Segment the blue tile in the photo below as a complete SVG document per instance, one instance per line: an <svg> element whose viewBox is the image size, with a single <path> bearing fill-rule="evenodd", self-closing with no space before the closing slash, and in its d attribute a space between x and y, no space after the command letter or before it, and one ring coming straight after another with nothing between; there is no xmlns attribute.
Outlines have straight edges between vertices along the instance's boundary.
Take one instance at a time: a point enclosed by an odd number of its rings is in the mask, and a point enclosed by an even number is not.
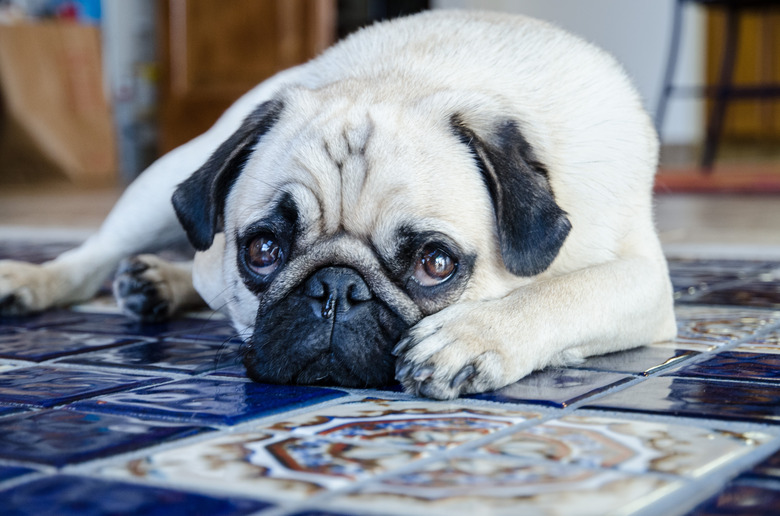
<svg viewBox="0 0 780 516"><path fill-rule="evenodd" d="M21 412L27 410L24 407L16 406L0 405L0 417L12 414Z"/></svg>
<svg viewBox="0 0 780 516"><path fill-rule="evenodd" d="M780 386L723 381L665 377L647 378L640 383L598 399L585 407L636 412L655 413L669 415L729 419L769 423L780 423Z"/></svg>
<svg viewBox="0 0 780 516"><path fill-rule="evenodd" d="M181 516L203 515L218 516L235 516L253 513L272 506L266 502L233 497L216 497L163 488L82 477L57 475L20 485L1 493L4 516L103 516L114 515Z"/></svg>
<svg viewBox="0 0 780 516"><path fill-rule="evenodd" d="M80 410L106 412L172 421L179 421L204 424L224 424L231 425L249 419L294 409L344 396L345 392L327 388L263 384L251 382L199 378L121 393L114 394L76 403L69 407Z"/></svg>
<svg viewBox="0 0 780 516"><path fill-rule="evenodd" d="M11 370L0 374L0 402L10 404L19 404L43 407L50 407L92 396L159 383L168 379L125 373L106 371L82 371L49 367L32 367Z"/></svg>
<svg viewBox="0 0 780 516"><path fill-rule="evenodd" d="M642 346L638 348L588 358L582 363L575 367L579 369L585 369L618 372L648 375L679 364L697 355L698 352L687 350L674 349L659 347Z"/></svg>
<svg viewBox="0 0 780 516"><path fill-rule="evenodd" d="M210 341L217 341L222 343L233 342L241 342L234 328L227 321L211 321L208 325L204 326L191 325L191 327L181 330L174 330L166 334L166 335L181 339L189 339L201 341L205 340Z"/></svg>
<svg viewBox="0 0 780 516"><path fill-rule="evenodd" d="M763 381L780 383L780 355L772 354L761 354L741 352L721 352L707 360L686 366L678 370L665 374L669 376L701 377L706 378L718 378L753 381Z"/></svg>
<svg viewBox="0 0 780 516"><path fill-rule="evenodd" d="M106 335L99 335L75 333L68 333L41 329L30 331L22 331L6 335L0 335L0 358L4 358L39 362L71 354L117 346L134 342L139 340L126 337L117 337Z"/></svg>
<svg viewBox="0 0 780 516"><path fill-rule="evenodd" d="M235 343L224 344L213 341L191 341L167 339L147 342L84 354L62 361L67 363L100 366L109 366L140 369L152 371L165 371L195 374L232 366L241 362L238 353L239 344Z"/></svg>
<svg viewBox="0 0 780 516"><path fill-rule="evenodd" d="M23 467L13 466L0 465L0 482L4 482L4 481L24 475L30 473L37 471L30 468Z"/></svg>
<svg viewBox="0 0 780 516"><path fill-rule="evenodd" d="M58 330L63 331L134 336L146 336L153 337L168 336L176 334L186 334L199 335L217 328L223 328L225 322L191 318L174 319L160 323L141 323L122 315L108 314L83 314L82 319L74 323L59 325Z"/></svg>
<svg viewBox="0 0 780 516"><path fill-rule="evenodd" d="M564 368L553 368L534 373L519 381L497 391L469 396L474 398L491 401L516 403L521 402L534 403L564 407L629 381L635 377L629 375Z"/></svg>
<svg viewBox="0 0 780 516"><path fill-rule="evenodd" d="M100 458L135 450L211 430L206 427L143 421L138 419L107 414L96 414L67 410L54 409L35 413L18 415L0 419L0 458L60 466Z"/></svg>
<svg viewBox="0 0 780 516"><path fill-rule="evenodd" d="M756 485L746 485L736 482L727 485L720 493L702 504L688 514L691 516L722 516L731 515L735 516L766 515L775 515L780 514L780 486Z"/></svg>
<svg viewBox="0 0 780 516"><path fill-rule="evenodd" d="M14 317L0 317L0 325L9 328L23 328L30 329L49 328L72 324L77 324L86 321L85 315L67 310L53 310L31 315Z"/></svg>

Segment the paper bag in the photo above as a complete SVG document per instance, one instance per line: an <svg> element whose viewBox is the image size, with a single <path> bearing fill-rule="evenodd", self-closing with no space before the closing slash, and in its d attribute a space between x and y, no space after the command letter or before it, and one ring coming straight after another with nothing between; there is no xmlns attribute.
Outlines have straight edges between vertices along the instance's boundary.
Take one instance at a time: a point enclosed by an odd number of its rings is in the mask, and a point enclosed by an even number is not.
<svg viewBox="0 0 780 516"><path fill-rule="evenodd" d="M0 88L5 106L5 116L12 118L12 122L23 130L43 154L57 166L75 183L86 185L115 184L117 177L117 148L111 111L103 89L101 69L99 29L93 27L63 22L46 22L0 26Z"/></svg>

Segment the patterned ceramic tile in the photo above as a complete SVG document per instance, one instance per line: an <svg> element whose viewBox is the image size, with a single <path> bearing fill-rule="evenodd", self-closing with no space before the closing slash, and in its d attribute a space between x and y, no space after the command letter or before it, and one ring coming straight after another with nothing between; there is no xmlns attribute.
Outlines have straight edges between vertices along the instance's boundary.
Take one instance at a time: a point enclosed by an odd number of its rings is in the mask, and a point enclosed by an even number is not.
<svg viewBox="0 0 780 516"><path fill-rule="evenodd" d="M659 347L642 346L637 348L605 355L591 357L575 367L582 369L587 369L648 375L679 364L699 354L690 350L674 349Z"/></svg>
<svg viewBox="0 0 780 516"><path fill-rule="evenodd" d="M720 493L690 512L688 516L748 516L775 515L780 514L780 485L748 485L735 482L728 485Z"/></svg>
<svg viewBox="0 0 780 516"><path fill-rule="evenodd" d="M23 467L13 466L0 465L0 482L3 482L12 478L20 477L20 476L31 473L37 471L30 468Z"/></svg>
<svg viewBox="0 0 780 516"><path fill-rule="evenodd" d="M0 403L20 404L44 407L49 407L92 396L159 383L168 379L125 373L102 371L84 371L46 367L32 367L13 370L0 374Z"/></svg>
<svg viewBox="0 0 780 516"><path fill-rule="evenodd" d="M153 341L88 353L67 359L62 362L99 366L111 366L156 371L165 371L196 374L224 367L236 365L240 360L237 352L239 345L235 343L224 344L214 341L195 341L166 339Z"/></svg>
<svg viewBox="0 0 780 516"><path fill-rule="evenodd" d="M354 494L343 496L332 501L333 506L362 507L394 514L439 514L472 516L476 514L506 515L529 514L581 515L628 514L645 507L657 497L675 489L679 484L671 479L649 475L635 476L614 470L591 470L554 462L529 464L506 458L472 458L464 457L433 463L420 470L386 479L379 483L367 485Z"/></svg>
<svg viewBox="0 0 780 516"><path fill-rule="evenodd" d="M537 413L483 407L477 408L455 403L415 401L396 401L377 399L369 399L362 402L344 404L310 412L304 415L276 423L269 429L288 431L297 436L324 436L329 438L350 441L380 443L388 445L406 445L416 447L443 449L450 448L489 434L517 423L540 417Z"/></svg>
<svg viewBox="0 0 780 516"><path fill-rule="evenodd" d="M780 308L780 278L772 278L771 281L752 281L727 288L722 288L711 290L696 298L696 303L715 305L747 306L776 309Z"/></svg>
<svg viewBox="0 0 780 516"><path fill-rule="evenodd" d="M668 376L676 376L714 378L720 378L750 381L762 381L780 383L780 355L774 354L762 354L738 352L721 352L706 360L685 366L680 369L667 373Z"/></svg>
<svg viewBox="0 0 780 516"><path fill-rule="evenodd" d="M109 395L73 404L69 408L81 410L115 413L153 419L211 424L233 424L254 418L294 409L344 396L345 392L327 388L262 384L249 382L200 378L175 382L143 389Z"/></svg>
<svg viewBox="0 0 780 516"><path fill-rule="evenodd" d="M762 337L749 340L731 349L734 350L732 351L754 353L761 353L780 354L780 332L776 331Z"/></svg>
<svg viewBox="0 0 780 516"><path fill-rule="evenodd" d="M725 283L730 283L744 280L754 274L762 268L763 262L752 262L737 260L669 260L668 263L671 280L676 294L693 295Z"/></svg>
<svg viewBox="0 0 780 516"><path fill-rule="evenodd" d="M250 514L269 507L269 503L255 500L209 496L181 491L91 478L57 475L21 485L0 493L4 516L22 516L59 515L63 516L102 515L189 516L196 514L215 516L234 516Z"/></svg>
<svg viewBox="0 0 780 516"><path fill-rule="evenodd" d="M77 333L69 333L38 329L31 331L18 332L10 335L0 335L0 358L19 359L39 362L67 355L117 346L134 342L139 340L125 337L116 337L108 335L97 335Z"/></svg>
<svg viewBox="0 0 780 516"><path fill-rule="evenodd" d="M553 368L534 373L519 381L497 391L471 396L473 398L491 401L515 403L520 402L532 403L562 407L567 406L620 385L633 379L630 375L565 368Z"/></svg>
<svg viewBox="0 0 780 516"><path fill-rule="evenodd" d="M174 338L181 339L215 341L222 343L233 342L241 342L234 328L226 321L212 320L209 325L198 327L197 325L181 330L175 330L167 334L176 337Z"/></svg>
<svg viewBox="0 0 780 516"><path fill-rule="evenodd" d="M149 323L139 323L119 314L109 314L81 313L82 320L68 324L59 325L58 330L62 331L107 334L135 336L144 336L157 337L178 334L187 334L196 335L210 331L216 327L224 328L224 321L213 321L202 319L174 319L166 322L153 324Z"/></svg>
<svg viewBox="0 0 780 516"><path fill-rule="evenodd" d="M780 386L763 384L682 378L657 377L647 379L641 383L608 395L593 402L588 408L603 408L613 410L656 413L667 415L674 415L771 423L780 423Z"/></svg>
<svg viewBox="0 0 780 516"><path fill-rule="evenodd" d="M210 488L220 491L258 495L272 499L287 498L303 498L324 490L342 488L354 482L401 467L423 456L423 452L384 446L370 446L332 441L322 438L304 439L258 432L250 432L226 435L178 448L168 450L115 467L107 467L102 472L111 476L129 477L168 482L195 488Z"/></svg>
<svg viewBox="0 0 780 516"><path fill-rule="evenodd" d="M754 478L760 478L780 482L780 451L777 451L776 453L760 463L750 470L742 475Z"/></svg>
<svg viewBox="0 0 780 516"><path fill-rule="evenodd" d="M745 308L731 308L696 306L677 306L675 310L678 326L678 333L677 342L684 343L688 342L721 345L751 336L771 324L780 323L780 312Z"/></svg>
<svg viewBox="0 0 780 516"><path fill-rule="evenodd" d="M61 410L48 410L41 412L11 416L0 420L0 457L15 460L29 461L57 466L99 458L138 449L163 442L196 434L209 429L201 427L147 422L132 418Z"/></svg>
<svg viewBox="0 0 780 516"><path fill-rule="evenodd" d="M0 405L0 417L8 415L25 411L26 409L20 406L16 406Z"/></svg>
<svg viewBox="0 0 780 516"><path fill-rule="evenodd" d="M7 328L25 328L29 329L46 328L51 328L57 326L80 323L87 321L84 315L67 310L53 310L37 314L20 317L4 317L0 318L0 326L4 326Z"/></svg>
<svg viewBox="0 0 780 516"><path fill-rule="evenodd" d="M770 440L772 436L764 433L754 432L743 434L688 426L603 417L574 415L531 427L484 446L481 450L492 454L526 459L553 460L559 463L568 463L589 468L614 468L629 473L642 474L648 471L694 477L703 475L711 470L754 450L757 446Z"/></svg>

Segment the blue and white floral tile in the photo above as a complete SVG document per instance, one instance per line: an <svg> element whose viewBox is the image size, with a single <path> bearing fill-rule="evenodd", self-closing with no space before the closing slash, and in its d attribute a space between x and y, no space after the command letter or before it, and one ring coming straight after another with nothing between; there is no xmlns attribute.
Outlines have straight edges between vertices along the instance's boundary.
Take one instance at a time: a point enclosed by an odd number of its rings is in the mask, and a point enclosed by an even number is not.
<svg viewBox="0 0 780 516"><path fill-rule="evenodd" d="M520 431L481 447L478 451L495 455L531 460L548 460L590 468L613 468L627 473L640 474L651 472L690 477L698 477L754 451L759 446L772 440L772 435L760 432L743 433L684 425L642 421L592 415L573 415L546 422Z"/></svg>
<svg viewBox="0 0 780 516"><path fill-rule="evenodd" d="M346 441L430 449L448 449L487 435L515 424L539 418L541 414L529 411L484 407L475 407L455 402L409 401L374 399L369 398L361 402L348 403L311 411L303 415L280 421L270 426L270 430L290 432L294 437L319 436Z"/></svg>
<svg viewBox="0 0 780 516"><path fill-rule="evenodd" d="M780 312L760 309L736 307L687 306L679 305L675 307L678 329L678 335L674 342L676 347L684 347L688 344L695 344L708 346L722 346L751 336L763 330L768 326L780 323Z"/></svg>
<svg viewBox="0 0 780 516"><path fill-rule="evenodd" d="M700 304L713 305L746 306L776 309L780 309L780 268L773 270L766 271L754 277L735 285L726 285L714 288L696 297L695 302Z"/></svg>
<svg viewBox="0 0 780 516"><path fill-rule="evenodd" d="M732 482L716 495L689 512L687 516L768 516L780 514L780 484L753 484L738 482Z"/></svg>
<svg viewBox="0 0 780 516"><path fill-rule="evenodd" d="M51 407L92 396L164 382L169 379L122 372L81 370L43 366L12 369L0 374L0 403L15 404L44 407Z"/></svg>
<svg viewBox="0 0 780 516"><path fill-rule="evenodd" d="M238 353L239 344L235 343L224 344L217 341L202 341L170 339L141 342L136 344L87 353L61 360L60 362L105 367L132 368L142 370L194 374L217 370L222 367L236 366L240 360Z"/></svg>
<svg viewBox="0 0 780 516"><path fill-rule="evenodd" d="M780 332L776 331L754 339L750 339L741 343L732 349L731 351L753 353L780 354Z"/></svg>
<svg viewBox="0 0 780 516"><path fill-rule="evenodd" d="M416 515L456 515L473 516L477 514L506 515L530 514L581 515L629 514L645 507L661 496L674 491L682 485L682 481L663 476L649 475L638 476L611 469L587 469L572 465L552 462L528 463L504 457L460 457L431 463L417 470L384 479L380 482L367 485L353 493L340 496L329 501L331 507L370 510L393 514Z"/></svg>
<svg viewBox="0 0 780 516"><path fill-rule="evenodd" d="M346 392L334 389L315 387L261 384L256 382L197 378L189 380L183 380L147 388L103 396L72 404L68 408L79 410L103 412L167 421L177 421L201 424L214 424L231 425L254 418L300 408L345 396Z"/></svg>
<svg viewBox="0 0 780 516"><path fill-rule="evenodd" d="M585 407L632 412L640 412L676 416L722 419L727 419L745 422L780 424L780 385L673 377L655 377L607 395L594 401Z"/></svg>
<svg viewBox="0 0 780 516"><path fill-rule="evenodd" d="M70 333L39 329L30 331L20 331L10 334L0 335L0 358L39 362L69 355L119 346L139 341L133 338L79 333Z"/></svg>
<svg viewBox="0 0 780 516"><path fill-rule="evenodd" d="M219 491L263 497L269 499L304 499L319 493L346 487L354 483L404 466L424 456L424 451L405 449L382 445L339 442L324 438L300 438L273 434L261 431L251 431L231 434L160 452L122 464L103 468L100 473L107 476L139 479L198 489L215 489Z"/></svg>
<svg viewBox="0 0 780 516"><path fill-rule="evenodd" d="M252 499L209 495L101 479L64 475L56 475L31 482L0 492L4 516L39 516L46 515L69 516L130 515L159 516L187 516L198 515L221 516L235 516L252 514L270 507L270 503Z"/></svg>
<svg viewBox="0 0 780 516"><path fill-rule="evenodd" d="M211 430L201 426L152 422L126 417L55 409L10 416L0 419L0 458L4 459L60 466L106 457Z"/></svg>
<svg viewBox="0 0 780 516"><path fill-rule="evenodd" d="M629 373L647 376L683 363L699 354L697 351L662 347L643 346L637 348L588 358L583 362L573 367L580 369Z"/></svg>
<svg viewBox="0 0 780 516"><path fill-rule="evenodd" d="M759 261L727 260L677 259L670 259L668 263L670 276L676 297L693 296L698 293L703 292L720 285L743 281L766 269L766 263Z"/></svg>
<svg viewBox="0 0 780 516"><path fill-rule="evenodd" d="M530 403L546 405L563 408L618 386L635 378L630 375L617 373L566 368L550 368L530 375L515 383L495 391L469 396L475 399L507 403Z"/></svg>
<svg viewBox="0 0 780 516"><path fill-rule="evenodd" d="M747 381L758 381L774 383L780 385L780 354L769 354L738 352L720 352L705 360L699 361L693 364L687 365L666 374L667 375L685 377L716 378Z"/></svg>

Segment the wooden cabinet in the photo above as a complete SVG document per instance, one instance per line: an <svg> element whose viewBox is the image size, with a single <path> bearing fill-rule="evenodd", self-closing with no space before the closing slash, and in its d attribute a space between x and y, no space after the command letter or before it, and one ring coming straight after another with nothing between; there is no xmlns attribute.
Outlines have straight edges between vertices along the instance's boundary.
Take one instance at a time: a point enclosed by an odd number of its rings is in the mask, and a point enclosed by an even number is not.
<svg viewBox="0 0 780 516"><path fill-rule="evenodd" d="M734 86L780 85L780 9L764 10L748 11L740 18L739 35L734 74ZM723 141L780 141L780 96L775 95L773 98L736 100L731 102L727 109L723 132ZM719 78L725 38L725 16L721 9L710 9L708 13L707 30L707 60L706 65L708 84L715 84Z"/></svg>
<svg viewBox="0 0 780 516"><path fill-rule="evenodd" d="M278 71L306 61L321 52L334 41L336 30L336 0L160 0L159 27L161 59L160 96L160 131L161 151L165 152L205 131L230 104L255 85Z"/></svg>

